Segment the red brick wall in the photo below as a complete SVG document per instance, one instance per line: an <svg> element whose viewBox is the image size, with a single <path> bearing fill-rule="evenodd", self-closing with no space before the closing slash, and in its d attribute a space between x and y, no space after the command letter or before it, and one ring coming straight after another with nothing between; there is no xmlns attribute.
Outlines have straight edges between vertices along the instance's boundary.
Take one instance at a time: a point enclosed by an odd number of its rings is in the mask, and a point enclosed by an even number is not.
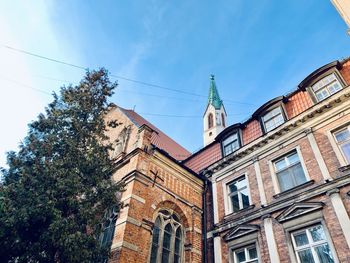
<svg viewBox="0 0 350 263"><path fill-rule="evenodd" d="M243 130L242 128L243 145L245 145L253 141L263 135L263 132L262 132L260 123L256 120L251 120Z"/></svg>
<svg viewBox="0 0 350 263"><path fill-rule="evenodd" d="M343 64L343 68L340 71L340 72L347 83L349 86L350 84L350 60L349 60Z"/></svg>
<svg viewBox="0 0 350 263"><path fill-rule="evenodd" d="M299 91L290 96L288 101L285 105L286 112L287 114L287 118L290 119L305 111L313 105L313 103L309 95L306 91Z"/></svg>

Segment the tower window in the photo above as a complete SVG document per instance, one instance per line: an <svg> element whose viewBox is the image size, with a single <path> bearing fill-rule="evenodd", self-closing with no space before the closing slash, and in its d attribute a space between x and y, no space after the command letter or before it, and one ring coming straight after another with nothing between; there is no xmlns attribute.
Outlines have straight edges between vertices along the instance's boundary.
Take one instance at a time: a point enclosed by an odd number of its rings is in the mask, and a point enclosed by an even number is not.
<svg viewBox="0 0 350 263"><path fill-rule="evenodd" d="M226 127L225 122L225 117L223 113L221 113L222 123L223 127Z"/></svg>
<svg viewBox="0 0 350 263"><path fill-rule="evenodd" d="M208 129L212 128L213 126L213 115L211 112L208 116Z"/></svg>

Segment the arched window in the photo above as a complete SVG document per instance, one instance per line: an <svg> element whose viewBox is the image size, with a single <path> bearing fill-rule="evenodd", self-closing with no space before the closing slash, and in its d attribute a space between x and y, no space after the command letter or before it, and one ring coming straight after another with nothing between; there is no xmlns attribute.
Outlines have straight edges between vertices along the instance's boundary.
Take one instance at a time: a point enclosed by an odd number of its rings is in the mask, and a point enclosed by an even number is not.
<svg viewBox="0 0 350 263"><path fill-rule="evenodd" d="M152 235L152 246L151 250L150 263L180 263L182 258L183 250L183 229L178 217L174 214L171 214L169 211L161 210L154 224Z"/></svg>
<svg viewBox="0 0 350 263"><path fill-rule="evenodd" d="M213 115L211 112L208 116L208 129L212 128L213 126Z"/></svg>
<svg viewBox="0 0 350 263"><path fill-rule="evenodd" d="M222 123L223 127L227 126L225 124L225 117L223 113L221 113Z"/></svg>
<svg viewBox="0 0 350 263"><path fill-rule="evenodd" d="M101 227L100 242L101 246L108 247L112 245L114 235L116 224L117 219L119 211L119 207L117 206L113 206L112 208L107 210L104 215L103 222L100 226ZM97 262L101 262L106 263L108 262L108 258L104 258Z"/></svg>

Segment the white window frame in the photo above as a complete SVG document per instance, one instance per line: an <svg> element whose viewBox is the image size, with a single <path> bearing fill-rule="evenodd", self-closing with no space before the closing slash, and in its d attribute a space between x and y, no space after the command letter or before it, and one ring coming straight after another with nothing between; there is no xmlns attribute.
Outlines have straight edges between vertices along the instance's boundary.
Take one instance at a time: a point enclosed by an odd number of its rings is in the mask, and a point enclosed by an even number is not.
<svg viewBox="0 0 350 263"><path fill-rule="evenodd" d="M331 242L330 241L328 233L323 224L319 222L319 223L307 226L297 230L290 232L290 238L292 242L293 249L294 255L298 263L301 263L298 253L298 252L306 249L310 249L315 263L320 263L315 248L321 245L326 244L328 245L329 249L331 252L334 259L334 262L337 263L338 261L333 247ZM326 239L319 241L313 241L311 234L310 229L317 226L321 226ZM295 235L302 232L305 232L309 243L305 245L301 246L298 247L295 241Z"/></svg>
<svg viewBox="0 0 350 263"><path fill-rule="evenodd" d="M344 142L338 142L336 138L336 134L341 132L347 129L350 134L350 126L349 124L347 125L332 131L331 134L331 143L333 147L334 151L338 158L341 164L342 165L344 166L350 164L350 161L347 159L345 154L342 149L341 145L345 144L346 143L350 143L350 139L349 139ZM333 141L334 145L332 143ZM337 151L335 150L336 148L337 150ZM338 157L342 156L341 157L341 158Z"/></svg>
<svg viewBox="0 0 350 263"><path fill-rule="evenodd" d="M239 176L238 176L232 180L229 181L225 183L223 183L224 203L225 205L225 215L231 214L232 213L236 213L243 209L247 208L247 207L251 206L252 202L251 197L249 184L249 180L247 175L246 173ZM241 190L247 189L249 202L249 206L245 207L243 207L243 204L241 195L238 193L239 203L239 207L241 208L237 211L233 211L233 207L231 201L229 189L229 185L239 180L244 177L246 181L246 185L244 188L236 190L238 192Z"/></svg>
<svg viewBox="0 0 350 263"><path fill-rule="evenodd" d="M222 141L222 145L223 155L226 156L227 156L235 151L240 148L239 136L238 132L236 132L231 134ZM227 146L232 145L232 146L236 143L237 143L237 147L236 148L232 147L231 146L232 151L228 153L226 153L225 148ZM229 143L225 144L225 140L226 141L232 137L236 136L235 137L237 138L235 138L230 142Z"/></svg>
<svg viewBox="0 0 350 263"><path fill-rule="evenodd" d="M238 247L234 248L230 248L230 262L234 263L238 263L237 256L237 254L236 253L241 251L244 250L246 259L247 259L247 255L249 255L248 249L254 247L255 247L257 254L257 258L253 259L249 259L241 263L248 263L255 262L257 259L259 263L261 262L260 256L259 249L257 242L251 243Z"/></svg>
<svg viewBox="0 0 350 263"><path fill-rule="evenodd" d="M261 119L264 127L264 129L266 133L271 131L272 130L280 126L286 122L285 116L284 115L282 106L278 106L270 110L263 115ZM270 117L267 119L265 119L267 115L277 109L279 109L279 113ZM281 116L283 120L283 122L276 125L275 119L279 116ZM274 122L274 126L268 129L266 126L266 123L273 120Z"/></svg>
<svg viewBox="0 0 350 263"><path fill-rule="evenodd" d="M311 89L317 101L318 102L322 101L329 97L338 92L344 88L339 78L335 72L333 72L325 76L316 82L312 85L311 84ZM325 97L321 98L318 97L317 94L318 93L323 90L327 94ZM339 89L332 93L333 92L329 89L335 84L338 84L339 88ZM320 83L331 77L332 75L334 78L334 79L327 83Z"/></svg>
<svg viewBox="0 0 350 263"><path fill-rule="evenodd" d="M306 179L305 183L311 180L307 169L305 163L303 156L301 152L300 146L299 145L294 148L290 149L290 150L285 152L278 157L273 159L269 161L269 167L270 173L272 176L272 180L275 192L275 194L278 194L282 192L280 187L279 185L278 176L277 176L274 164L274 162L278 160L284 156L286 156L292 152L295 151L297 152L299 159L300 162L305 175ZM290 188L289 190L292 189L294 188Z"/></svg>

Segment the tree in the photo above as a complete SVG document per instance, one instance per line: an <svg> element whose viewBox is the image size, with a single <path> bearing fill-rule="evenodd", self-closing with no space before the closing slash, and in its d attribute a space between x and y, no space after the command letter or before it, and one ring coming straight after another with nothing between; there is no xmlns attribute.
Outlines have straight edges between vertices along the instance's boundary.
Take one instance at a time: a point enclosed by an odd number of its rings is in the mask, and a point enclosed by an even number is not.
<svg viewBox="0 0 350 263"><path fill-rule="evenodd" d="M79 85L75 86L62 87L59 94L53 94L54 98L45 110L45 114L40 114L37 119L30 124L28 134L22 143L17 153L13 152L8 153L7 160L9 168L2 170L3 178L0 189L0 262L70 262L100 262L108 256L110 246L105 246L100 242L102 230L101 223L106 213L119 211L121 207L116 194L122 190L123 186L112 181L112 176L115 170L115 166L109 155L113 149L112 143L107 135L106 131L118 125L117 120L106 123L104 117L110 108L107 100L113 93L116 83L111 83L108 77L108 72L104 69L97 71L88 72Z"/></svg>

